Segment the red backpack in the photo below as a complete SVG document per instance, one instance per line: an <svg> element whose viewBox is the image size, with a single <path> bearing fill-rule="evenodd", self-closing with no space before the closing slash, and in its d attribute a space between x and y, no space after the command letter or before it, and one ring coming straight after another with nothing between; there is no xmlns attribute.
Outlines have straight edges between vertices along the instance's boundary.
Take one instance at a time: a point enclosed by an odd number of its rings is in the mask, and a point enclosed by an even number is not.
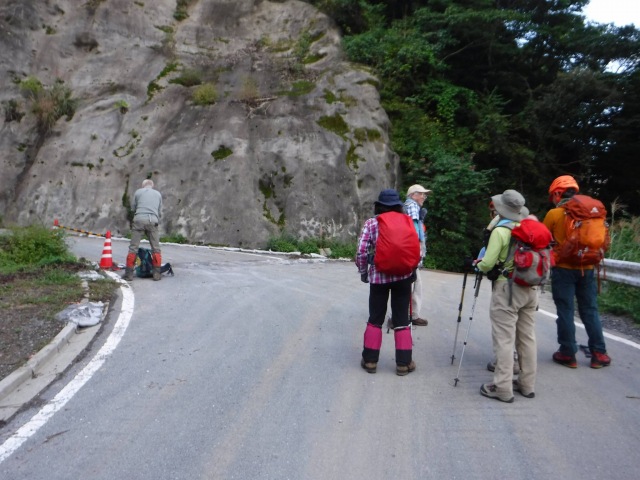
<svg viewBox="0 0 640 480"><path fill-rule="evenodd" d="M606 221L607 212L602 202L586 195L575 195L561 206L565 211L565 218L566 240L555 249L557 262L579 267L599 264L604 258L604 254L608 250L610 243L609 227Z"/></svg>
<svg viewBox="0 0 640 480"><path fill-rule="evenodd" d="M544 286L549 280L554 261L551 248L553 238L551 232L542 222L532 219L524 219L520 224L512 229L512 240L513 244L510 248L510 253L513 257L514 263L514 269L509 280L521 286Z"/></svg>
<svg viewBox="0 0 640 480"><path fill-rule="evenodd" d="M379 228L375 249L374 263L376 270L385 274L402 276L411 273L418 265L420 261L420 247L418 235L410 217L406 214L392 211L376 216Z"/></svg>

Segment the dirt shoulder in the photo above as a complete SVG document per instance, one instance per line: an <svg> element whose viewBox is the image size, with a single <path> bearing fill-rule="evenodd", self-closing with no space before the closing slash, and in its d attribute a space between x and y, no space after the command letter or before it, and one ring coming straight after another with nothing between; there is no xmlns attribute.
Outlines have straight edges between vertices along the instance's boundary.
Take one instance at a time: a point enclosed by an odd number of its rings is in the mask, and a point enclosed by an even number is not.
<svg viewBox="0 0 640 480"><path fill-rule="evenodd" d="M0 275L0 309L2 313L0 320L0 380L4 378L23 365L34 355L53 340L56 335L62 331L66 323L55 319L56 314L62 311L68 305L79 303L87 296L90 301L102 301L106 303L112 299L118 284L108 279L87 282L88 293L84 288L72 287L68 284L56 285L51 281L44 281L38 273L17 273L9 275ZM76 265L63 266L68 271L77 274L82 268Z"/></svg>

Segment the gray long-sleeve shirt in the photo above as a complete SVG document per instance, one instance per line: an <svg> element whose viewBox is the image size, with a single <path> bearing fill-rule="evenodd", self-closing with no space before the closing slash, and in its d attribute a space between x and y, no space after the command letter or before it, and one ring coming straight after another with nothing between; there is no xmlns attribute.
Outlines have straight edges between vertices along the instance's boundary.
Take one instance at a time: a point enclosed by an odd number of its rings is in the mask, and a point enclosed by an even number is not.
<svg viewBox="0 0 640 480"><path fill-rule="evenodd" d="M159 191L149 187L145 188L141 188L136 191L134 195L133 208L135 212L135 216L150 215L155 216L158 222L162 216L162 197Z"/></svg>

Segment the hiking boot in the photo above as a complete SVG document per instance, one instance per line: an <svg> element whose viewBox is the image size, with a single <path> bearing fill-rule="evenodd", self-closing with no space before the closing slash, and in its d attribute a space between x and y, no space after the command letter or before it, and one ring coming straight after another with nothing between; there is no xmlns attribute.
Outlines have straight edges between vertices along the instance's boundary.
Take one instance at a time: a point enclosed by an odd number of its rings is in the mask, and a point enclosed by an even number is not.
<svg viewBox="0 0 640 480"><path fill-rule="evenodd" d="M508 399L500 396L497 392L497 387L493 384L483 384L480 389L480 393L485 397L495 399L505 403L514 403L514 397L512 396Z"/></svg>
<svg viewBox="0 0 640 480"><path fill-rule="evenodd" d="M155 281L159 281L162 279L160 267L154 267L153 270L153 280Z"/></svg>
<svg viewBox="0 0 640 480"><path fill-rule="evenodd" d="M372 373L372 374L376 373L377 365L377 363L373 362L366 362L363 358L361 361L361 367L367 371L368 373Z"/></svg>
<svg viewBox="0 0 640 480"><path fill-rule="evenodd" d="M396 370L396 374L399 376L404 376L412 372L416 369L416 365L414 361L411 361L409 365L397 365Z"/></svg>
<svg viewBox="0 0 640 480"><path fill-rule="evenodd" d="M426 326L428 325L428 321L419 317L412 319L411 322L413 325L420 326Z"/></svg>
<svg viewBox="0 0 640 480"><path fill-rule="evenodd" d="M518 381L519 380L513 380L513 390L519 393L526 398L530 398L531 399L535 397L535 393L532 391L528 393L525 393L525 392L521 387Z"/></svg>
<svg viewBox="0 0 640 480"><path fill-rule="evenodd" d="M611 362L611 358L605 353L598 352L594 351L592 354L590 366L591 368L598 369L607 366L609 366Z"/></svg>
<svg viewBox="0 0 640 480"><path fill-rule="evenodd" d="M575 355L568 355L561 352L557 350L552 357L553 361L557 363L565 366L569 368L577 368L577 363ZM595 367L598 368L600 367Z"/></svg>
<svg viewBox="0 0 640 480"><path fill-rule="evenodd" d="M133 268L127 268L129 267L125 268L124 280L128 281L132 281L134 278L134 272Z"/></svg>

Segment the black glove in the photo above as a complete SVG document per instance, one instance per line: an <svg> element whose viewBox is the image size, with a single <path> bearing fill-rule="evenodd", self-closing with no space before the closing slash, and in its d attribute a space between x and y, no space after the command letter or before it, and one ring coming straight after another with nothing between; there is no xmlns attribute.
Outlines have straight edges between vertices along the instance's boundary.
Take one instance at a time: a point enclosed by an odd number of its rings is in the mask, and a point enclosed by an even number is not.
<svg viewBox="0 0 640 480"><path fill-rule="evenodd" d="M464 258L463 269L469 271L473 271L475 268L475 262L474 264L475 259L469 256Z"/></svg>
<svg viewBox="0 0 640 480"><path fill-rule="evenodd" d="M368 277L368 273L366 272L361 274L361 281L364 283L369 283Z"/></svg>
<svg viewBox="0 0 640 480"><path fill-rule="evenodd" d="M412 273L410 279L410 280L412 283L416 281L417 279L417 267Z"/></svg>

